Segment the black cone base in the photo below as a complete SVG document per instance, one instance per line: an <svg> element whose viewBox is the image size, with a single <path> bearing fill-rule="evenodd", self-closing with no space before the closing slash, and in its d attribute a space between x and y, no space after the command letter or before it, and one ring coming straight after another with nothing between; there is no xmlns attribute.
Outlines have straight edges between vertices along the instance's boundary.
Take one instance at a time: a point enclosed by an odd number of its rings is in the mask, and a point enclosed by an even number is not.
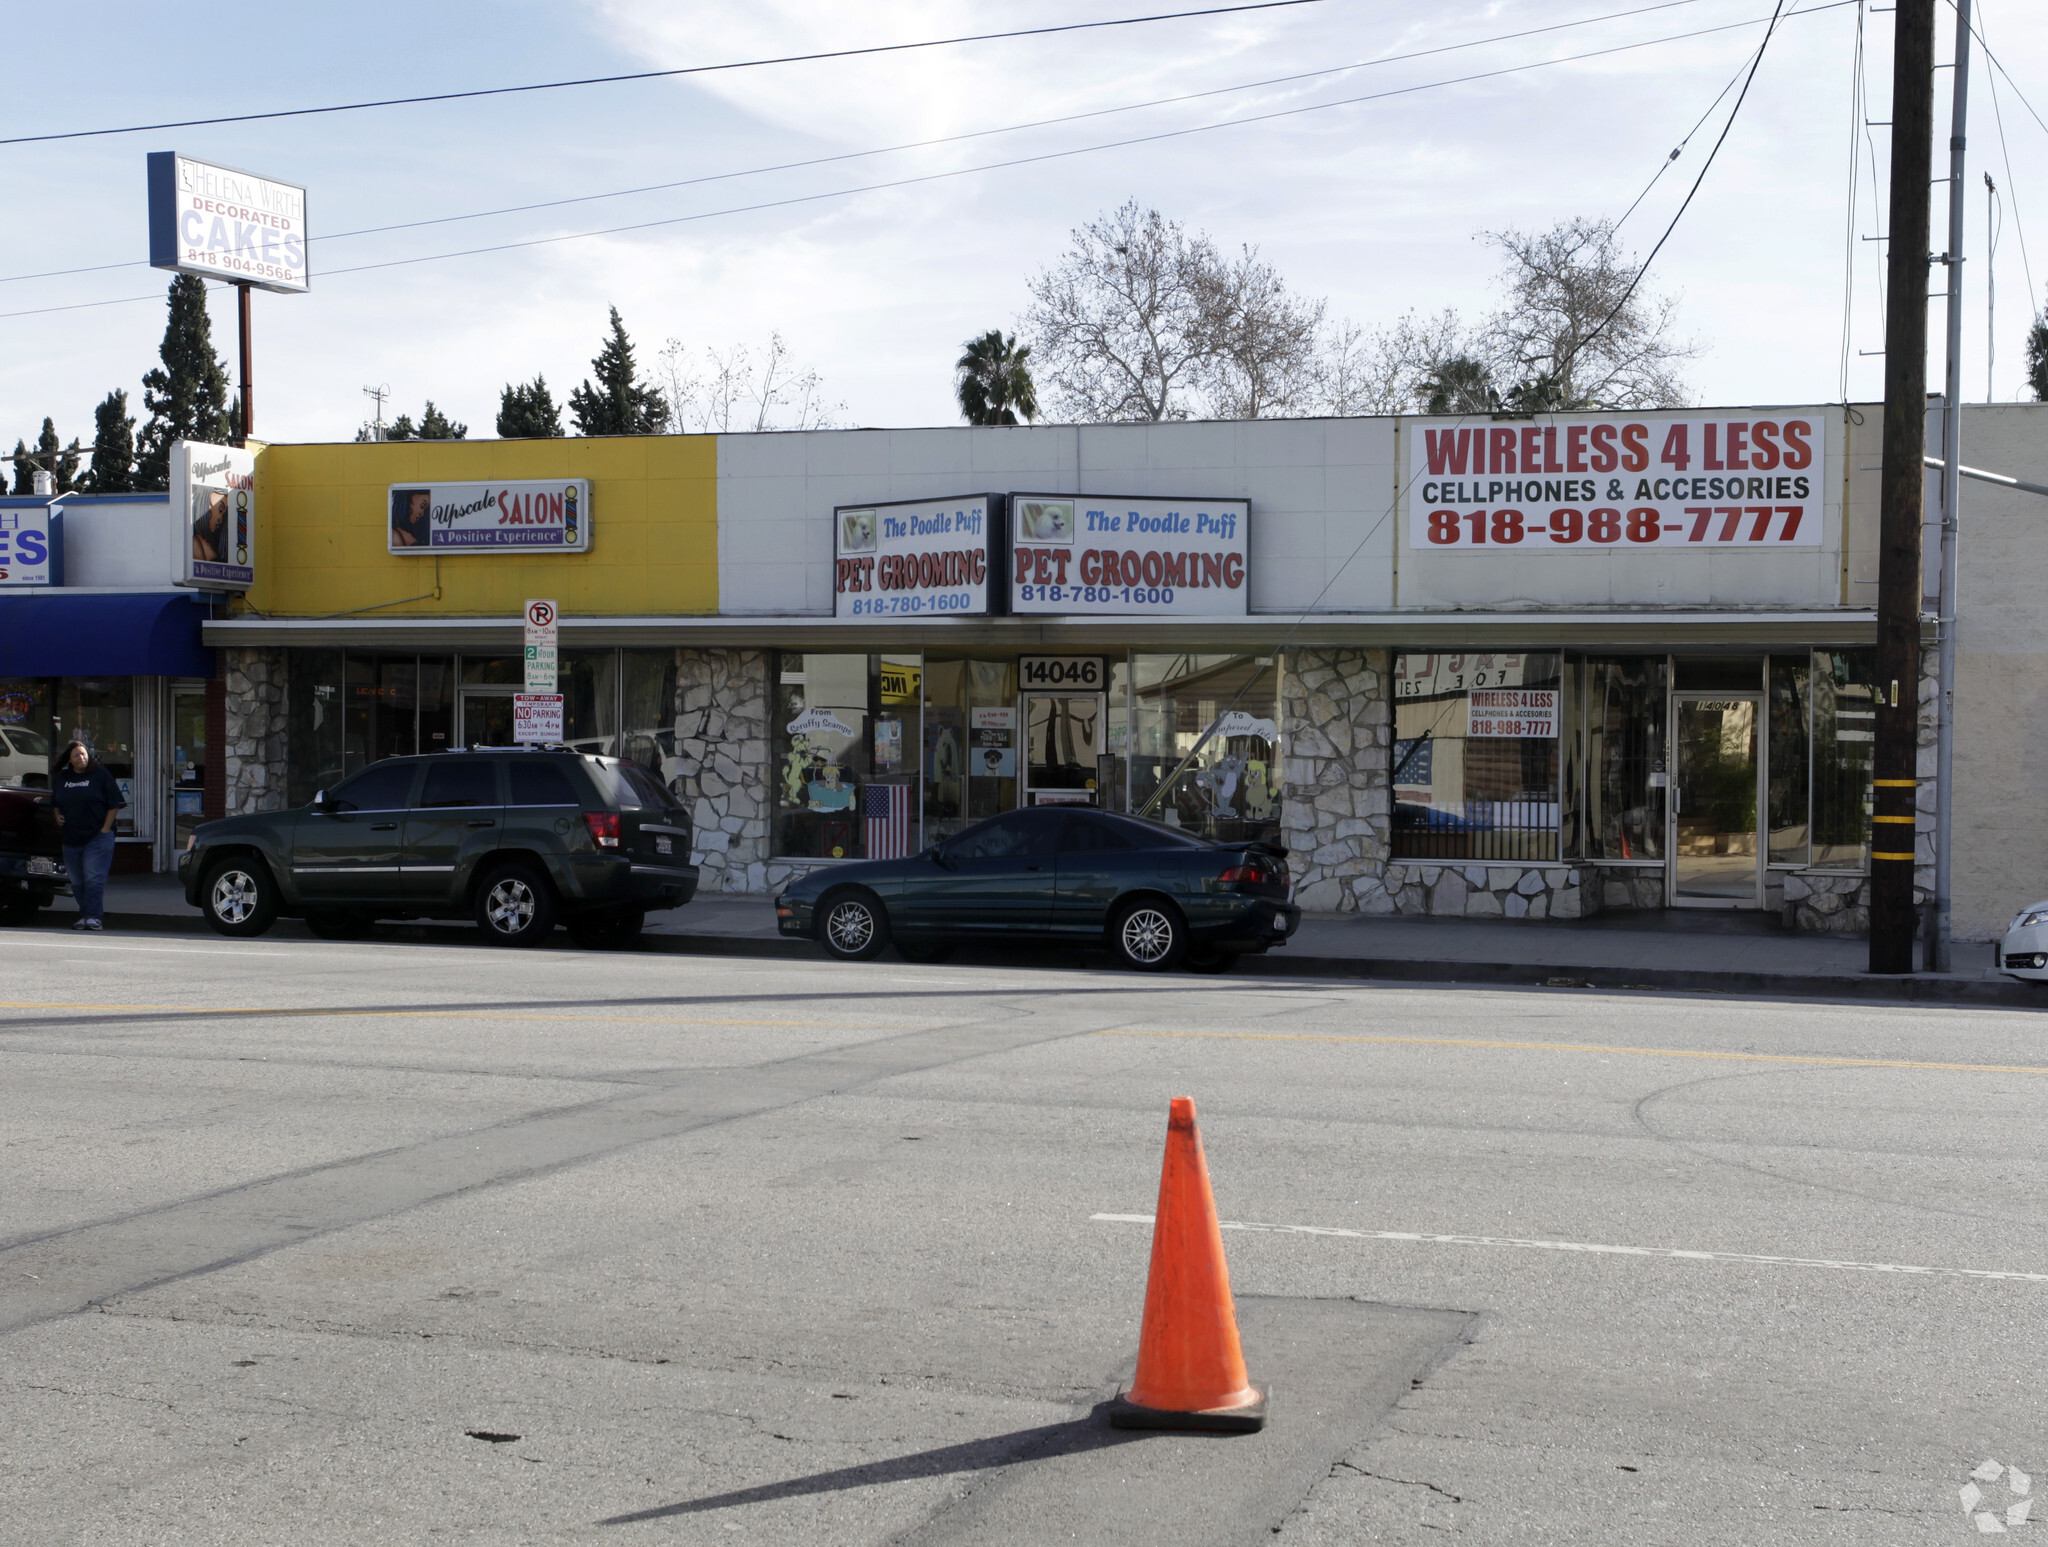
<svg viewBox="0 0 2048 1547"><path fill-rule="evenodd" d="M1107 1416L1110 1426L1123 1429L1224 1433L1247 1433L1260 1431L1265 1424L1271 1387L1259 1392L1256 1402L1239 1407L1198 1411L1170 1411L1143 1406L1129 1401L1122 1392L1108 1405Z"/></svg>

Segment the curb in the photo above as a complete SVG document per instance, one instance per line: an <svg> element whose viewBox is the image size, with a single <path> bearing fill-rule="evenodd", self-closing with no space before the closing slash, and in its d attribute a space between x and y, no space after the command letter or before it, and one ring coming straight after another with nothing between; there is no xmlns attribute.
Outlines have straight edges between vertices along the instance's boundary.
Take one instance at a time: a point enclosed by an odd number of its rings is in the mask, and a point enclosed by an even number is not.
<svg viewBox="0 0 2048 1547"><path fill-rule="evenodd" d="M1718 994L1746 998L1791 998L1876 1003L1972 1006L2034 1010L2048 1009L2048 993L2030 983L1908 975L1892 978L1789 974L1672 968L1599 967L1464 961L1295 956L1276 953L1244 960L1232 976L1243 978L1338 979L1528 988ZM643 936L634 949L643 954L819 961L828 959L814 942L780 937L656 933ZM198 915L108 914L109 933L212 935ZM316 938L297 920L282 920L277 927L291 938ZM423 927L400 924L383 927L409 940L427 937ZM38 921L46 928L68 916L56 913ZM1042 953L1048 962L1062 959L1057 948Z"/></svg>

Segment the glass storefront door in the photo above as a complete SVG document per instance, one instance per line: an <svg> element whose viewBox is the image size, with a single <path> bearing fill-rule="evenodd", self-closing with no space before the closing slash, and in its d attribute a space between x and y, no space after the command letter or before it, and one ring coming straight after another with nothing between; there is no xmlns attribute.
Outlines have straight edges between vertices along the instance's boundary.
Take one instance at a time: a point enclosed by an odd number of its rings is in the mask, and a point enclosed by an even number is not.
<svg viewBox="0 0 2048 1547"><path fill-rule="evenodd" d="M170 766L170 789L167 802L173 821L173 854L183 851L191 834L204 819L207 736L206 690L203 684L190 686L175 683L170 690L171 751Z"/></svg>
<svg viewBox="0 0 2048 1547"><path fill-rule="evenodd" d="M1034 694L1024 696L1025 804L1099 804L1099 756L1103 750L1105 696L1101 694Z"/></svg>
<svg viewBox="0 0 2048 1547"><path fill-rule="evenodd" d="M1761 694L1678 694L1673 696L1669 868L1670 902L1679 907L1756 909L1763 905L1763 860L1759 845L1760 747Z"/></svg>

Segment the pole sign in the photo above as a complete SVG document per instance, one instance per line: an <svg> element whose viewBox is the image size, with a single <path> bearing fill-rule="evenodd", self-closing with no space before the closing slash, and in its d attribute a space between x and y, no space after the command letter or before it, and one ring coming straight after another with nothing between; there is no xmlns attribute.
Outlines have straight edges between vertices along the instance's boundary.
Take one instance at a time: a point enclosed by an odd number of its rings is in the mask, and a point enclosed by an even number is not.
<svg viewBox="0 0 2048 1547"><path fill-rule="evenodd" d="M586 479L389 485L388 551L397 555L414 555L495 552L587 552L590 548L590 485Z"/></svg>
<svg viewBox="0 0 2048 1547"><path fill-rule="evenodd" d="M0 502L0 588L57 586L62 584L62 511L53 500L23 500L16 502Z"/></svg>
<svg viewBox="0 0 2048 1547"><path fill-rule="evenodd" d="M1644 420L1586 417L1551 424L1403 426L1408 502L1407 547L1418 552L1572 555L1647 547L1765 552L1822 546L1824 424L1814 416L1763 413L1735 417Z"/></svg>
<svg viewBox="0 0 2048 1547"><path fill-rule="evenodd" d="M997 502L985 494L935 500L835 508L835 617L871 620L984 615L991 613L992 512Z"/></svg>
<svg viewBox="0 0 2048 1547"><path fill-rule="evenodd" d="M165 151L148 154L150 262L153 267L285 293L304 293L309 287L306 189Z"/></svg>
<svg viewBox="0 0 2048 1547"><path fill-rule="evenodd" d="M521 693L513 695L514 744L560 744L564 739L564 697L555 693Z"/></svg>
<svg viewBox="0 0 2048 1547"><path fill-rule="evenodd" d="M558 610L553 600L531 600L526 603L524 618L524 687L528 694L554 694L558 687Z"/></svg>
<svg viewBox="0 0 2048 1547"><path fill-rule="evenodd" d="M181 587L222 591L246 591L254 584L257 533L254 494L255 452L197 442L175 441L170 453L170 493L172 508L172 583Z"/></svg>
<svg viewBox="0 0 2048 1547"><path fill-rule="evenodd" d="M1240 616L1248 613L1247 558L1249 503L1241 499L1161 499L1012 493L1008 498L1011 515L1010 608L1013 613L1115 616Z"/></svg>

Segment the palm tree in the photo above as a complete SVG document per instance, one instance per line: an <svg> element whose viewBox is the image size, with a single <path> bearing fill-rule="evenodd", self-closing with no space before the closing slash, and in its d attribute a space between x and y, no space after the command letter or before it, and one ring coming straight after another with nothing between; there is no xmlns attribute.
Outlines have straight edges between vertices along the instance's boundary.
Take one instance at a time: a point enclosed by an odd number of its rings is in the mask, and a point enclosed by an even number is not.
<svg viewBox="0 0 2048 1547"><path fill-rule="evenodd" d="M1459 355L1441 361L1424 378L1417 393L1423 400L1424 412L1435 415L1495 412L1500 406L1500 395L1493 385L1490 372L1485 364L1469 356Z"/></svg>
<svg viewBox="0 0 2048 1547"><path fill-rule="evenodd" d="M963 415L973 426L1012 425L1036 419L1038 411L1035 388L1027 363L1031 346L1018 347L1014 334L1007 337L998 328L968 341L956 366L956 393Z"/></svg>

